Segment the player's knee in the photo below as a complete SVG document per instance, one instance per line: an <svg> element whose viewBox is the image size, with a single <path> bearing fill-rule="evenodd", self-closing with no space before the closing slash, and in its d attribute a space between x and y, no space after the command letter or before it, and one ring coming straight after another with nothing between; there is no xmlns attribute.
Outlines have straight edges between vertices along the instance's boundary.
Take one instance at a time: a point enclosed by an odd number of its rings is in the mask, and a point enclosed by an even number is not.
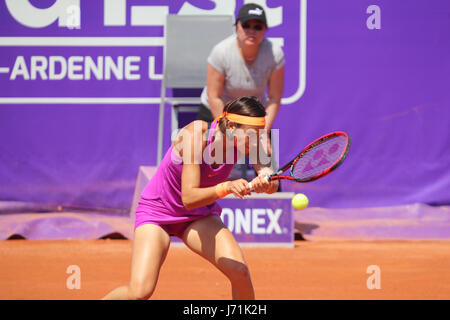
<svg viewBox="0 0 450 320"><path fill-rule="evenodd" d="M147 300L152 296L154 289L154 285L152 285L143 281L137 281L130 284L128 292L128 296L130 300Z"/></svg>
<svg viewBox="0 0 450 320"><path fill-rule="evenodd" d="M247 265L243 263L239 262L234 262L229 266L228 271L228 278L233 282L240 282L240 283L244 282L248 282L250 279L250 271Z"/></svg>

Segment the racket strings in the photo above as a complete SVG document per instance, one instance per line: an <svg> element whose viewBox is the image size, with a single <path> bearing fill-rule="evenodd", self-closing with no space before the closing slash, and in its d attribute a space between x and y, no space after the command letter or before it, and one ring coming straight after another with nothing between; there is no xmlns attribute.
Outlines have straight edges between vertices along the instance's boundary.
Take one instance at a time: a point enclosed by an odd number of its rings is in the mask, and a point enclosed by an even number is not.
<svg viewBox="0 0 450 320"><path fill-rule="evenodd" d="M322 142L307 150L294 165L291 171L291 175L295 178L301 180L310 178L318 175L331 168L341 159L344 154L348 144L348 140L346 136L337 136Z"/></svg>

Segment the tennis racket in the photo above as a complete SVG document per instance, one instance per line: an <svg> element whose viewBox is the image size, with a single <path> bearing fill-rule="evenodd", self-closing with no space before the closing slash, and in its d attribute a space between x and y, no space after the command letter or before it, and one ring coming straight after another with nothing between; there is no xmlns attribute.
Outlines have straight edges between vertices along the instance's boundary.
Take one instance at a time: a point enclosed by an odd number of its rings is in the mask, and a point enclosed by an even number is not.
<svg viewBox="0 0 450 320"><path fill-rule="evenodd" d="M313 181L325 176L340 166L345 159L349 151L350 143L350 137L344 132L339 131L330 133L319 138L312 142L305 148L292 160L276 172L266 177L266 181L275 180L280 180L285 179L297 182L308 182ZM282 174L289 169L289 175ZM251 182L249 187L252 189Z"/></svg>

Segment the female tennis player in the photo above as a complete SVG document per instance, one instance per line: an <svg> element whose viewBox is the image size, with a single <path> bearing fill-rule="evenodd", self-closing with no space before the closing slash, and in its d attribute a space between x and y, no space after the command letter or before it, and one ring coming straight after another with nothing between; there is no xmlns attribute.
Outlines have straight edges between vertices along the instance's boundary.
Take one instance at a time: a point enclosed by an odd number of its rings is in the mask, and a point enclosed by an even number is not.
<svg viewBox="0 0 450 320"><path fill-rule="evenodd" d="M264 129L266 113L261 103L255 97L241 97L225 105L223 114L214 120L209 131L207 122L199 120L192 122L183 128L166 154L157 171L142 193L136 212L135 228L130 279L129 285L116 288L103 299L149 299L154 291L160 270L168 251L172 235L181 238L187 247L210 262L222 272L231 282L233 299L254 299L254 291L249 270L241 250L234 237L220 219L221 208L215 201L231 193L242 199L250 193L249 182L243 179L225 181L241 153L247 155L263 144L248 138L250 131L256 132L259 138L260 129ZM253 190L258 193L265 192L270 193L277 192L278 182L267 182L263 177L271 173L270 164L255 163L253 165L259 176L252 180Z"/></svg>

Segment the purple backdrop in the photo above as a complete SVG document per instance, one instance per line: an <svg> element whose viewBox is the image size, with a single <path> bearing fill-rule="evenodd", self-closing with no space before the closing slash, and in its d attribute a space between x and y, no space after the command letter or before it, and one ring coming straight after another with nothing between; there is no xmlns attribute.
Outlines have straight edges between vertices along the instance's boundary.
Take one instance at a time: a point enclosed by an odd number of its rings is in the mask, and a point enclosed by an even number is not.
<svg viewBox="0 0 450 320"><path fill-rule="evenodd" d="M306 52L302 46L302 1L268 1L267 5L272 9L273 21L279 20L267 36L283 41L287 66L285 100L275 124L280 130L280 162L288 161L296 154L297 146L303 146L323 134L336 130L347 131L352 138L352 146L347 160L338 170L322 180L307 184L283 184L284 191L304 192L309 196L311 206L338 208L388 206L412 203L450 204L450 4L447 0L415 1L413 6L409 1L321 0L308 1L306 15ZM0 200L51 203L80 206L126 209L130 208L139 165L156 165L156 141L160 80L149 77L149 57L154 56L156 74L161 74L163 26L133 26L133 5L149 5L147 1L126 1L125 26L105 26L103 1L81 0L81 29L60 28L56 21L43 28L26 27L13 18L3 0L0 4ZM27 80L23 65L17 60L21 55L27 68L32 64L31 57L61 56L67 64L70 56L91 57L95 62L98 57L111 56L116 63L119 57L140 57L139 61L130 62L140 79L117 79L113 76L111 80L70 80L43 80L37 71L35 80ZM197 6L205 13L215 10L215 1L152 1L151 6L168 6L169 13L178 14L186 5ZM80 46L69 45L74 37L124 37L124 44L95 45L97 39L87 40ZM381 29L368 29L366 22L374 14L365 12L371 4L379 5ZM146 98L138 103L104 102L93 99L81 102L73 97L94 98ZM130 37L143 37L144 42L151 38L151 45L126 44ZM30 1L44 9L56 2L50 1ZM170 126L165 126L165 148L169 146ZM49 45L46 41L61 36L61 44ZM47 98L36 104L22 98ZM74 77L84 77L83 71L74 70ZM305 85L304 93L297 99L300 86ZM36 43L19 37L36 37ZM38 70L42 59L34 57ZM240 7L244 1L236 1L232 6ZM306 57L306 70L299 62ZM60 65L56 64L55 74L61 73ZM307 81L301 85L301 72ZM51 100L57 96L66 100ZM165 118L170 119L168 107Z"/></svg>

